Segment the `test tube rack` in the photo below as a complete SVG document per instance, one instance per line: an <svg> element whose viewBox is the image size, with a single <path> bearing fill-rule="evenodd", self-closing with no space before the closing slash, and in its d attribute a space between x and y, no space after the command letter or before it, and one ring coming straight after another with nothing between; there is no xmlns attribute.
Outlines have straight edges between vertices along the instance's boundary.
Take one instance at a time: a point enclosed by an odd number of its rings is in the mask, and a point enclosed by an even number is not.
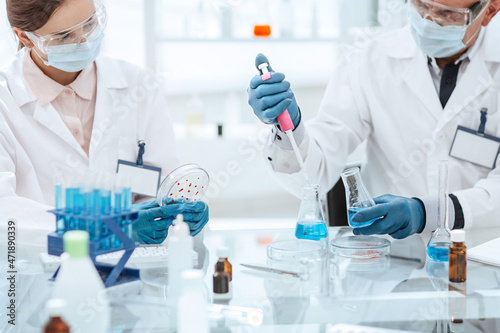
<svg viewBox="0 0 500 333"><path fill-rule="evenodd" d="M67 213L62 210L50 210L56 217L56 221L63 219L82 221L85 226L105 224L110 231L94 240L89 239L89 255L104 282L105 287L108 287L128 282L134 281L139 279L139 269L124 268L133 251L139 245L131 239L123 229L137 221L140 213L136 210L96 217L92 216L85 216ZM48 234L48 254L52 255L59 256L64 252L63 243L63 238L64 232L56 232ZM95 258L99 255L122 250L126 250L116 265L111 265L97 262ZM103 249L100 245L105 240L111 241L114 234L121 243L120 246L107 249ZM60 266L52 277L53 280L57 276Z"/></svg>

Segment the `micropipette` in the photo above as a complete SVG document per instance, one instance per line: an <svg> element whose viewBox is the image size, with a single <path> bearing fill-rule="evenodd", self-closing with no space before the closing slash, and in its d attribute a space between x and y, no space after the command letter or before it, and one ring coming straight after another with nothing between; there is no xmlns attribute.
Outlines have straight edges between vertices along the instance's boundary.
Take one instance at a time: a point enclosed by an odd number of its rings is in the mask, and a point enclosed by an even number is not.
<svg viewBox="0 0 500 333"><path fill-rule="evenodd" d="M293 135L293 131L295 127L288 111L286 110L278 116L277 119L281 129L281 131L285 133L289 139L298 162L301 169L305 172L303 160L297 145ZM271 74L268 69L269 63L263 62L257 66L257 67L261 73L261 78L263 82L271 78ZM307 182L309 183L309 178L306 173Z"/></svg>

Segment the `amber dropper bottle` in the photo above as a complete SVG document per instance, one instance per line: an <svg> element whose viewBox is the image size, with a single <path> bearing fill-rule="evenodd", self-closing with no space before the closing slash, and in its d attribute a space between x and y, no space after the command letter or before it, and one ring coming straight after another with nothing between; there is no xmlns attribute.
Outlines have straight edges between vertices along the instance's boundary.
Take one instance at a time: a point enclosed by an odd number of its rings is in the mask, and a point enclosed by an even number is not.
<svg viewBox="0 0 500 333"><path fill-rule="evenodd" d="M228 300L232 298L232 296L229 285L229 273L225 272L224 261L223 259L219 259L215 267L215 272L213 276L213 300Z"/></svg>
<svg viewBox="0 0 500 333"><path fill-rule="evenodd" d="M217 250L217 255L219 258L224 260L224 271L228 273L229 275L230 281L232 281L232 266L230 262L228 260L229 252L229 248L225 247L222 247Z"/></svg>
<svg viewBox="0 0 500 333"><path fill-rule="evenodd" d="M67 323L62 319L62 314L66 305L65 301L61 299L52 299L48 301L46 306L49 312L50 319L44 328L43 333L69 333L70 329Z"/></svg>
<svg viewBox="0 0 500 333"><path fill-rule="evenodd" d="M466 282L467 266L467 260L466 251L467 249L464 243L465 241L465 230L451 230L451 239L452 243L449 249L449 282Z"/></svg>

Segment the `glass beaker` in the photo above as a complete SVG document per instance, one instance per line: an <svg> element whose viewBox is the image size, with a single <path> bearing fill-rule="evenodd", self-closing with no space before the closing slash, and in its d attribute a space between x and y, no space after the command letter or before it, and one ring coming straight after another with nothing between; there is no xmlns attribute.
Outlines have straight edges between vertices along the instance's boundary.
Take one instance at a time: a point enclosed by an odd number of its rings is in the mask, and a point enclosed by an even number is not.
<svg viewBox="0 0 500 333"><path fill-rule="evenodd" d="M451 244L451 237L448 225L448 161L444 160L439 163L439 179L438 200L439 198L438 207L438 216L437 227L428 243L427 249L427 253L430 259L436 261L448 261L448 255L449 247Z"/></svg>
<svg viewBox="0 0 500 333"><path fill-rule="evenodd" d="M354 214L363 209L374 206L376 205L362 181L358 166L353 168L350 168L341 173L341 177L344 184L346 196L346 202L348 214L348 224L352 227L367 227L380 218L376 218L368 221L357 223L351 220Z"/></svg>
<svg viewBox="0 0 500 333"><path fill-rule="evenodd" d="M328 235L327 228L325 222L324 215L322 211L319 199L319 185L303 185L302 187L303 195L296 227L296 232L295 234L296 238L301 239L315 240L317 241L325 239Z"/></svg>

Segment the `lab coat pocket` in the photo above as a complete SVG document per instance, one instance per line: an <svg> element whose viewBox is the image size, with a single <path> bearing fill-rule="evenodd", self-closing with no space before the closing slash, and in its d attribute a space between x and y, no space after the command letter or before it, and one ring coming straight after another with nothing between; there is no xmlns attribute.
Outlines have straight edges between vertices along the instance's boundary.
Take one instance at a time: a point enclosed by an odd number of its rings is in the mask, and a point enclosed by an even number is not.
<svg viewBox="0 0 500 333"><path fill-rule="evenodd" d="M124 137L119 137L118 142L118 159L120 159L133 162L136 161L139 150L138 143L137 139L134 137L126 136Z"/></svg>

